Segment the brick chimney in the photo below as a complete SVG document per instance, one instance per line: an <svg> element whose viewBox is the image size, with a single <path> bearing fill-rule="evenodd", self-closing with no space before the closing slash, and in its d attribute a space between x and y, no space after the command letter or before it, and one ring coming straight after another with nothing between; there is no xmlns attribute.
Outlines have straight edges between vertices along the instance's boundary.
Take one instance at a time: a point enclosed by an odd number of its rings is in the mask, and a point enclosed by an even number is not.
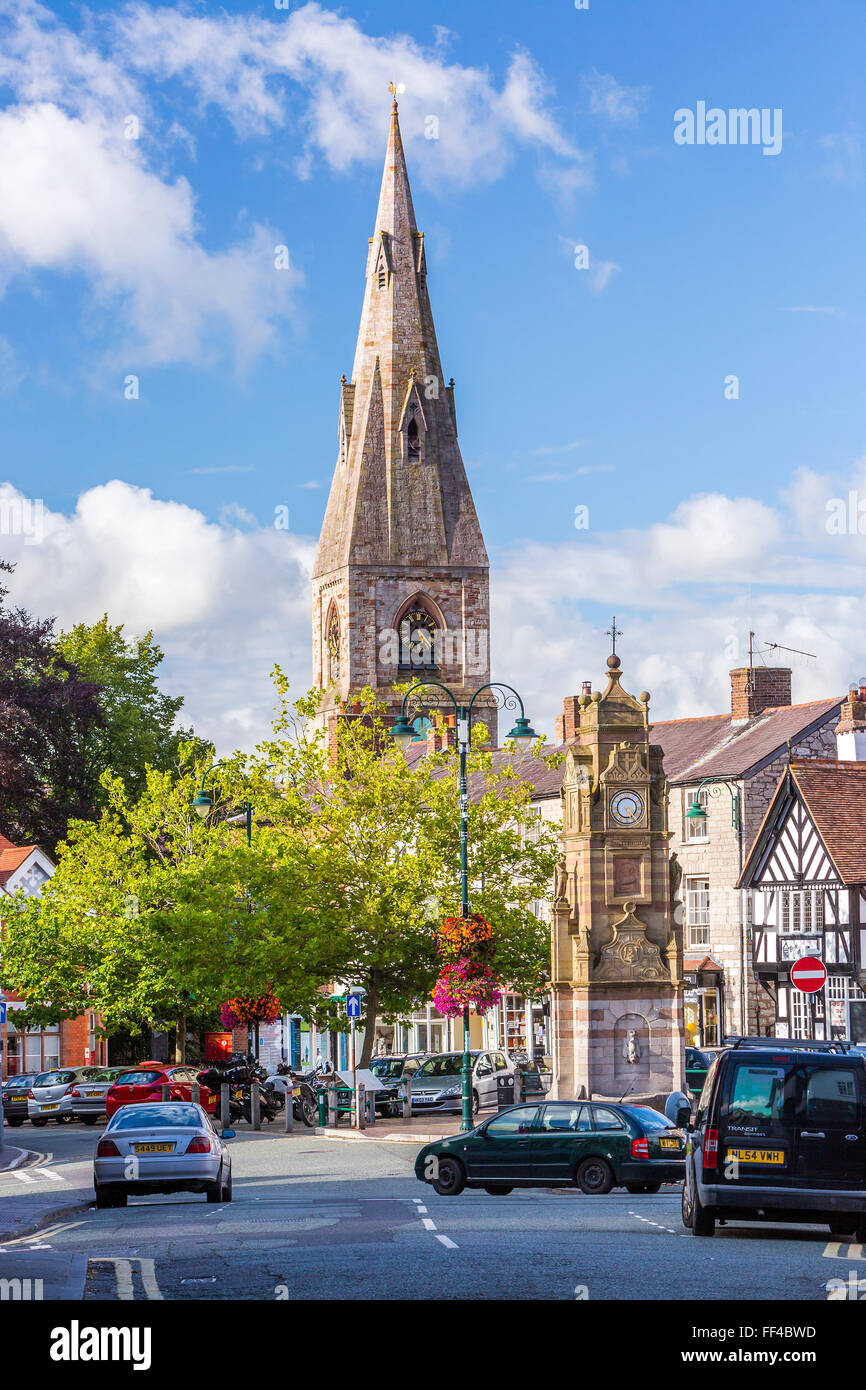
<svg viewBox="0 0 866 1390"><path fill-rule="evenodd" d="M574 696L565 698L563 705L563 714L555 717L555 735L557 743L571 742L575 737L580 721L580 712L579 697ZM581 694L587 696L591 694L592 685L590 681L583 681Z"/></svg>
<svg viewBox="0 0 866 1390"><path fill-rule="evenodd" d="M733 722L742 722L754 717L768 708L791 705L792 672L790 668L757 666L738 668L730 671L731 687L731 713Z"/></svg>
<svg viewBox="0 0 866 1390"><path fill-rule="evenodd" d="M453 715L441 715L437 713L426 733L427 747L427 752L432 754L456 745L455 728L455 720Z"/></svg>
<svg viewBox="0 0 866 1390"><path fill-rule="evenodd" d="M842 704L840 712L840 720L835 729L837 745L837 756L840 761L866 761L866 678L862 678L858 685L852 685L849 690L848 697Z"/></svg>

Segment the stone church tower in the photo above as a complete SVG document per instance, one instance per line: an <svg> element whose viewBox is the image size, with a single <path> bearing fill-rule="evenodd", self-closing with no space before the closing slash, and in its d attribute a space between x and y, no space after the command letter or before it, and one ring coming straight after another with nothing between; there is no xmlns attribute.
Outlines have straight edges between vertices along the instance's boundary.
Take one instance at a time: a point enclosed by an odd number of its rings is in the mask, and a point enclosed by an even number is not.
<svg viewBox="0 0 866 1390"><path fill-rule="evenodd" d="M617 1099L627 1091L632 1099L662 1097L684 1086L684 1040L682 962L682 928L675 912L679 875L669 849L666 784L660 747L649 742L648 693L633 697L621 687L620 658L614 652L609 658L606 689L566 700L562 724L567 748L563 781L563 851L552 918L551 1028L554 1062L553 1095L563 1099L594 1095Z"/></svg>
<svg viewBox="0 0 866 1390"><path fill-rule="evenodd" d="M367 254L365 294L351 380L342 379L338 425L339 451L312 577L314 682L323 688L322 720L327 724L336 700L369 685L396 715L400 707L392 685L426 675L447 685L459 700L489 679L489 603L488 560L458 443L453 381L444 383L428 291L424 234L417 230L395 100L375 226ZM481 713L493 743L496 739L495 710L489 702Z"/></svg>

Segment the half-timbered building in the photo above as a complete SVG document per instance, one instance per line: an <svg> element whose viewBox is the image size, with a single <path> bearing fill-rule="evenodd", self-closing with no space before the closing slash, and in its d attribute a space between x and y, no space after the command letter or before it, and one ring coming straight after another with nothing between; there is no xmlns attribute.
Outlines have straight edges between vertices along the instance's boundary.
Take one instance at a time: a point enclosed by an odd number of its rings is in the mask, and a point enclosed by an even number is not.
<svg viewBox="0 0 866 1390"><path fill-rule="evenodd" d="M866 763L823 759L792 760L784 772L745 863L739 886L750 895L753 966L760 985L774 1003L776 1036L830 1038L866 1041L866 999L862 987L862 964L866 957ZM813 996L804 995L790 983L791 964L804 955L821 957L829 971L826 988Z"/></svg>

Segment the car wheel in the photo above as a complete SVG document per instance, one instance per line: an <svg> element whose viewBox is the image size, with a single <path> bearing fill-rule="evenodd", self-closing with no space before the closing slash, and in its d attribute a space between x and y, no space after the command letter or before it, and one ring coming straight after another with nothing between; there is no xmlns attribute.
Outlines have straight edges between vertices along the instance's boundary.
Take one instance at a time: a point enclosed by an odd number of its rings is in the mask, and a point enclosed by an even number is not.
<svg viewBox="0 0 866 1390"><path fill-rule="evenodd" d="M222 1198L223 1202L232 1202L232 1179L231 1172L230 1170L227 1182L223 1190L223 1196Z"/></svg>
<svg viewBox="0 0 866 1390"><path fill-rule="evenodd" d="M856 1218L837 1217L831 1220L828 1223L831 1234L841 1236L847 1236L854 1233L856 1225Z"/></svg>
<svg viewBox="0 0 866 1390"><path fill-rule="evenodd" d="M125 1189L119 1188L114 1195L113 1206L120 1208L125 1208L127 1205L128 1195Z"/></svg>
<svg viewBox="0 0 866 1390"><path fill-rule="evenodd" d="M438 1195L459 1195L465 1187L465 1170L459 1161L450 1157L440 1157L438 1161L438 1169L436 1177L432 1180L432 1186Z"/></svg>
<svg viewBox="0 0 866 1390"><path fill-rule="evenodd" d="M44 1119L33 1119L31 1122L34 1127L40 1128L46 1126L48 1122Z"/></svg>
<svg viewBox="0 0 866 1390"><path fill-rule="evenodd" d="M68 1124L74 1117L70 1114L61 1114L56 1117L56 1121L58 1125Z"/></svg>
<svg viewBox="0 0 866 1390"><path fill-rule="evenodd" d="M627 1192L633 1195L640 1195L645 1194L649 1195L657 1193L660 1189L661 1183L632 1183L626 1185Z"/></svg>
<svg viewBox="0 0 866 1390"><path fill-rule="evenodd" d="M17 1118L19 1119L5 1119L5 1123L10 1127L14 1127L15 1128L20 1127L23 1123L23 1119Z"/></svg>
<svg viewBox="0 0 866 1390"><path fill-rule="evenodd" d="M866 1217L860 1215L857 1220L854 1230L854 1236L855 1242L862 1244L866 1243Z"/></svg>
<svg viewBox="0 0 866 1390"><path fill-rule="evenodd" d="M581 1190L587 1195L604 1195L610 1191L614 1183L614 1174L608 1162L602 1158L592 1157L583 1160L577 1169L576 1180Z"/></svg>
<svg viewBox="0 0 866 1390"><path fill-rule="evenodd" d="M89 1125L95 1124L98 1117L93 1115L89 1115L83 1116L81 1118L84 1124Z"/></svg>
<svg viewBox="0 0 866 1390"><path fill-rule="evenodd" d="M513 1187L509 1185L497 1184L485 1184L484 1190L490 1195L508 1195L513 1191Z"/></svg>
<svg viewBox="0 0 866 1390"><path fill-rule="evenodd" d="M691 1193L687 1192L687 1183L684 1182L682 1200L683 1221L695 1237L713 1237L715 1233L715 1212L713 1208L707 1208L702 1205L697 1192Z"/></svg>
<svg viewBox="0 0 866 1390"><path fill-rule="evenodd" d="M216 1181L207 1185L206 1190L207 1203L221 1203L223 1200L223 1189L222 1166Z"/></svg>
<svg viewBox="0 0 866 1390"><path fill-rule="evenodd" d="M98 1209L104 1209L111 1208L114 1204L113 1195L110 1190L102 1187L96 1187L95 1192L95 1204Z"/></svg>
<svg viewBox="0 0 866 1390"><path fill-rule="evenodd" d="M479 1114L480 1110L480 1099L477 1091L473 1089L472 1096L472 1114L475 1115Z"/></svg>

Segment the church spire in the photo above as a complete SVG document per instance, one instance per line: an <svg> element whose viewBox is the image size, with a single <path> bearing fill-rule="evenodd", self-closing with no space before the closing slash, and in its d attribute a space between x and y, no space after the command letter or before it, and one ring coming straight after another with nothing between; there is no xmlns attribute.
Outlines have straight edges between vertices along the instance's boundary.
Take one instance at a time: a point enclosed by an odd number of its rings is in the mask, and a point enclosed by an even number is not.
<svg viewBox="0 0 866 1390"><path fill-rule="evenodd" d="M363 305L351 379L341 381L338 423L338 457L313 570L314 679L324 688L335 687L323 705L370 685L386 703L394 702L394 683L414 674L417 653L427 653L429 671L461 693L489 680L489 614L488 559L458 443L453 383L445 384L428 293L424 235L417 229L396 100L400 90L392 85L393 102L386 155L373 233L368 244ZM485 718L495 742L495 708Z"/></svg>

